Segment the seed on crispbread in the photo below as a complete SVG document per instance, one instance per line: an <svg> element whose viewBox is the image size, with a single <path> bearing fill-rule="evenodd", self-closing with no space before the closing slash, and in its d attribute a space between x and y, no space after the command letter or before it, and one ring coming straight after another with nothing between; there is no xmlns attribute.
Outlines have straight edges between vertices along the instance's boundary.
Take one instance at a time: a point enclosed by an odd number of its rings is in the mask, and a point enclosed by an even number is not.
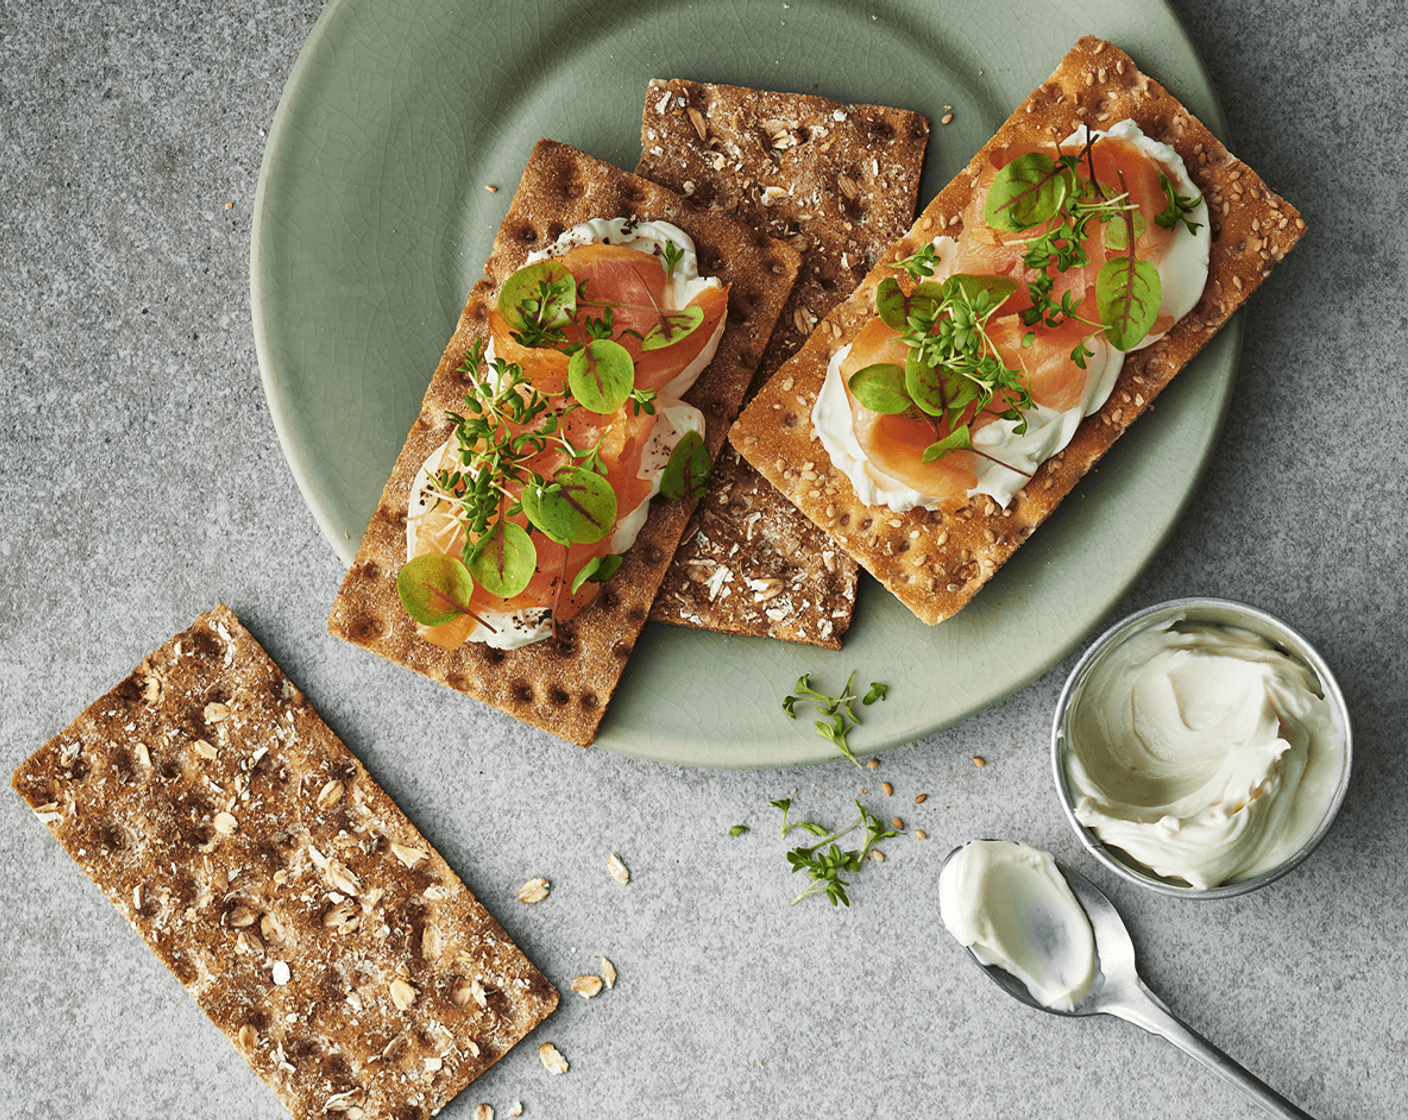
<svg viewBox="0 0 1408 1120"><path fill-rule="evenodd" d="M675 79L648 84L642 120L642 156L636 172L683 194L697 207L727 212L800 249L803 266L759 367L754 386L765 383L913 220L930 121L916 112L879 106L846 104L824 98ZM857 584L857 565L751 467L728 452L718 460L708 493L698 506L653 607L651 619L727 633L766 636L838 649L852 618Z"/></svg>
<svg viewBox="0 0 1408 1120"><path fill-rule="evenodd" d="M877 284L894 269L874 268L848 300L837 306L798 352L759 393L729 433L739 452L924 622L934 624L961 610L1131 424L1245 301L1306 228L1295 208L1275 194L1160 85L1139 71L1129 57L1105 41L1087 36L1067 55L1050 79L1031 94L961 173L926 207L909 231L883 255L882 264L907 257L940 234L961 235L961 213L980 172L995 149L1070 134L1081 122L1097 128L1131 117L1150 136L1177 149L1207 201L1213 235L1209 279L1200 302L1161 341L1128 355L1109 401L1081 424L1066 450L1049 459L1005 509L983 495L949 515L919 508L903 513L864 505L815 437L810 416L831 356L849 342L872 316Z"/></svg>
<svg viewBox="0 0 1408 1120"><path fill-rule="evenodd" d="M494 1063L556 1007L559 996L225 606L218 607L167 643L16 770L13 786L297 1120L333 1115L429 1117ZM480 1002L455 998L461 986L491 993Z"/></svg>
<svg viewBox="0 0 1408 1120"><path fill-rule="evenodd" d="M672 221L695 240L701 271L731 285L726 326L713 361L684 399L705 413L707 446L713 456L720 450L801 263L798 252L725 215L692 209L674 192L596 160L566 145L544 139L535 148L495 241L484 279L475 285L331 611L330 632L542 729L584 746L593 740L690 514L690 503L658 501L622 565L589 606L548 640L507 652L470 642L449 653L422 641L398 600L394 580L405 559L405 519L414 476L428 455L449 437L452 427L445 412L461 408L468 385L457 369L474 338L487 336L486 317L501 282L524 263L530 250L546 247L569 227L596 216Z"/></svg>

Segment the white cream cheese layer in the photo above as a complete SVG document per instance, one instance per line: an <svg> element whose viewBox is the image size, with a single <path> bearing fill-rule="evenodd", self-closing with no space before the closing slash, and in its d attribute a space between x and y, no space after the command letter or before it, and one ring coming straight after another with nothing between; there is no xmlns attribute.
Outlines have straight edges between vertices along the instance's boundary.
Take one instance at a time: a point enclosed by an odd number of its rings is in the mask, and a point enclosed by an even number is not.
<svg viewBox="0 0 1408 1120"><path fill-rule="evenodd" d="M1090 994L1099 978L1093 932L1087 916L1050 854L1021 843L981 840L969 843L950 856L939 877L940 916L949 932L984 964L998 966L1023 982L1034 999L1046 1007L1070 1012Z"/></svg>
<svg viewBox="0 0 1408 1120"><path fill-rule="evenodd" d="M619 511L610 546L612 553L623 553L632 546L648 518L650 498L659 493L661 476L675 446L690 430L704 435L705 421L701 411L678 399L690 389L714 356L727 319L724 315L707 344L696 358L659 391L655 401L655 424L636 477L652 482L648 496L629 510ZM686 306L700 291L723 286L716 277L699 277L697 256L692 238L678 227L666 222L639 223L621 219L591 219L565 231L550 248L530 254L527 263L565 253L573 246L598 242L627 246L650 256L663 256L665 243L671 243L680 253L666 288L669 311ZM537 607L514 612L479 612L487 625L477 626L466 639L504 650L516 649L552 636L552 612L550 607ZM429 480L435 472L457 465L452 438L429 455L418 472L412 488L407 528L407 561L417 554L417 512L428 512L437 502ZM491 340L484 352L485 369L491 371L494 354Z"/></svg>
<svg viewBox="0 0 1408 1120"><path fill-rule="evenodd" d="M1125 358L1123 354L1098 335L1086 343L1095 354L1087 360L1088 372L1080 404L1062 411L1036 406L1026 412L1027 430L1019 436L1016 422L997 420L973 430L974 446L992 458L969 456L977 480L966 496L989 495L1004 509L1041 464L1067 446L1083 418L1100 410L1112 392ZM832 357L822 389L812 411L813 428L836 469L847 475L862 502L902 512L918 507L938 508L941 502L910 487L873 466L856 438L840 368L851 347L845 346ZM1205 203L1201 203L1189 215L1201 228L1191 233L1181 224L1169 252L1156 263L1164 287L1159 312L1179 319L1197 304L1207 280L1210 240ZM1198 194L1176 149L1146 137L1132 120L1125 120L1107 130L1089 134L1129 141L1164 170L1182 195L1190 197ZM931 280L943 280L952 274L958 241L943 235L932 242L939 260ZM1087 132L1084 125L1065 140L1065 145L1086 143ZM1136 349L1141 349L1162 337L1161 333L1144 339Z"/></svg>
<svg viewBox="0 0 1408 1120"><path fill-rule="evenodd" d="M1274 869L1301 849L1317 830L1334 798L1343 761L1344 738L1310 668L1261 637L1240 628L1173 621L1132 638L1111 652L1085 682L1063 762L1079 820L1108 845L1120 848L1157 875L1184 880L1199 890L1255 877Z"/></svg>

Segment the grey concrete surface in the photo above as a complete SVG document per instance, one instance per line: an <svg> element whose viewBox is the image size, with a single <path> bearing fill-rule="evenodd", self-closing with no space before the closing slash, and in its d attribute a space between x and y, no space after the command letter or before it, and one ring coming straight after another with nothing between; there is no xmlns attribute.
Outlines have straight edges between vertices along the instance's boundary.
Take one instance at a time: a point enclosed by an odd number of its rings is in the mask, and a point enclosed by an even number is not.
<svg viewBox="0 0 1408 1120"><path fill-rule="evenodd" d="M1192 508L1119 612L1191 593L1243 598L1286 618L1313 639L1338 673L1356 722L1356 774L1339 822L1315 858L1273 887L1243 899L1203 904L1147 897L1111 878L1078 849L1049 786L1047 722L1071 659L969 723L882 755L879 770L859 777L848 763L762 774L678 769L565 746L328 637L324 621L341 573L284 464L261 390L248 305L249 224L265 129L319 7L316 2L0 3L0 757L9 771L169 636L217 601L227 601L521 945L561 989L609 955L621 973L618 988L587 1003L566 991L560 1011L443 1113L466 1120L480 1101L532 1117L696 1116L1249 1117L1262 1114L1172 1047L1116 1020L1062 1021L1011 1004L969 964L937 923L935 875L947 848L973 836L1014 836L1056 851L1104 887L1128 916L1149 984L1191 1025L1318 1118L1401 1118L1408 1089L1408 932L1403 906L1408 845L1405 445L1408 435L1403 219L1408 20L1400 3L1174 1L1223 100L1233 149L1303 210L1311 232L1250 306L1233 407ZM17 799L0 796L0 1115L21 1118L280 1118L283 1109ZM929 834L892 841L854 887L850 910L787 902L796 891L769 801L789 794L806 814L839 823L864 784L869 805ZM548 902L529 909L513 899L518 884L540 874L557 884ZM533 1051L551 1039L572 1063L567 1076L548 1077ZM620 851L635 878L621 889L604 872L609 851Z"/></svg>

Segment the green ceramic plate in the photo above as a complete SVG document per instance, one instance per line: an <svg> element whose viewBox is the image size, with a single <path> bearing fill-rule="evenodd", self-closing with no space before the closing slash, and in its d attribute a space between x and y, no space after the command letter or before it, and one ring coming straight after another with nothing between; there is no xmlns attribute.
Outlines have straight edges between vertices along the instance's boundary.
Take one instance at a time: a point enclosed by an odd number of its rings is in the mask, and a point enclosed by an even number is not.
<svg viewBox="0 0 1408 1120"><path fill-rule="evenodd" d="M338 554L349 563L534 142L546 135L629 169L636 164L643 93L650 77L684 77L912 108L935 120L921 199L937 193L1082 34L1095 33L1121 45L1219 134L1225 124L1201 62L1170 9L1156 0L992 4L984 0L731 0L727 4L525 0L333 0L324 10L294 68L274 120L260 178L252 245L252 306L265 391L285 454L309 505ZM862 681L889 681L891 699L870 709L853 745L866 752L903 743L961 721L1031 681L1073 649L1121 597L1176 523L1212 448L1231 388L1242 331L1237 319L965 612L936 628L925 627L868 580L842 653L649 625L597 741L610 749L661 761L702 766L772 767L835 759L833 748L781 714L779 700L802 671L834 689L854 667Z"/></svg>

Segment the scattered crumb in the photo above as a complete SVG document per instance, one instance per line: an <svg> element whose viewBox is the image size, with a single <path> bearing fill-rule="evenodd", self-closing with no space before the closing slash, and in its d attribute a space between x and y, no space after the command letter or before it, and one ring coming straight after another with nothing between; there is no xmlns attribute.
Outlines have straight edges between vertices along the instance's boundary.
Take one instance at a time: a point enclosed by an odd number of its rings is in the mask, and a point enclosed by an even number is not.
<svg viewBox="0 0 1408 1120"><path fill-rule="evenodd" d="M913 834L917 839L928 839L928 833L921 829L916 829Z"/></svg>
<svg viewBox="0 0 1408 1120"><path fill-rule="evenodd" d="M627 884L630 879L630 873L619 855L613 851L608 861L608 870L612 878L620 884Z"/></svg>
<svg viewBox="0 0 1408 1120"><path fill-rule="evenodd" d="M546 878L538 877L527 882L517 891L517 896L520 902L532 904L539 902L546 898L549 894L550 884Z"/></svg>
<svg viewBox="0 0 1408 1120"><path fill-rule="evenodd" d="M982 767L986 765L985 759L979 756L975 756L973 759L973 764L977 767Z"/></svg>
<svg viewBox="0 0 1408 1120"><path fill-rule="evenodd" d="M568 1072L569 1064L565 1058L552 1043L544 1043L539 1048L539 1056L542 1063L551 1075L560 1075Z"/></svg>
<svg viewBox="0 0 1408 1120"><path fill-rule="evenodd" d="M872 849L869 856L875 861L880 862L884 862L886 857L882 851L878 849Z"/></svg>
<svg viewBox="0 0 1408 1120"><path fill-rule="evenodd" d="M480 1103L476 1108L473 1116L473 1120L494 1120L494 1110L488 1103Z"/></svg>
<svg viewBox="0 0 1408 1120"><path fill-rule="evenodd" d="M884 782L882 785L882 789L886 796L893 796L893 788L892 784L888 782Z"/></svg>
<svg viewBox="0 0 1408 1120"><path fill-rule="evenodd" d="M901 818L897 816L892 818L891 824L893 828L898 831L902 831L904 828L904 824Z"/></svg>
<svg viewBox="0 0 1408 1120"><path fill-rule="evenodd" d="M914 804L922 804L926 801L928 797L927 793L923 793L916 796L914 800Z"/></svg>
<svg viewBox="0 0 1408 1120"><path fill-rule="evenodd" d="M953 113L949 112L944 114L941 118L940 123L943 125L947 125L951 123L953 119Z"/></svg>
<svg viewBox="0 0 1408 1120"><path fill-rule="evenodd" d="M227 202L224 207L227 211L232 209L235 203L231 202Z"/></svg>
<svg viewBox="0 0 1408 1120"><path fill-rule="evenodd" d="M617 972L613 964L608 958L601 957L602 964L601 975L608 989L613 989L617 978Z"/></svg>
<svg viewBox="0 0 1408 1120"><path fill-rule="evenodd" d="M877 758L871 758L866 764L866 769L875 769L879 767L880 763Z"/></svg>
<svg viewBox="0 0 1408 1120"><path fill-rule="evenodd" d="M498 189L497 185L493 184L486 184L485 188L488 193L497 193Z"/></svg>
<svg viewBox="0 0 1408 1120"><path fill-rule="evenodd" d="M590 999L601 991L603 984L602 978L594 975L584 975L574 978L571 982L571 986L574 992L586 999Z"/></svg>
<svg viewBox="0 0 1408 1120"><path fill-rule="evenodd" d="M521 1101L515 1100L510 1106L506 1114L509 1117L517 1117L523 1115L523 1106Z"/></svg>

